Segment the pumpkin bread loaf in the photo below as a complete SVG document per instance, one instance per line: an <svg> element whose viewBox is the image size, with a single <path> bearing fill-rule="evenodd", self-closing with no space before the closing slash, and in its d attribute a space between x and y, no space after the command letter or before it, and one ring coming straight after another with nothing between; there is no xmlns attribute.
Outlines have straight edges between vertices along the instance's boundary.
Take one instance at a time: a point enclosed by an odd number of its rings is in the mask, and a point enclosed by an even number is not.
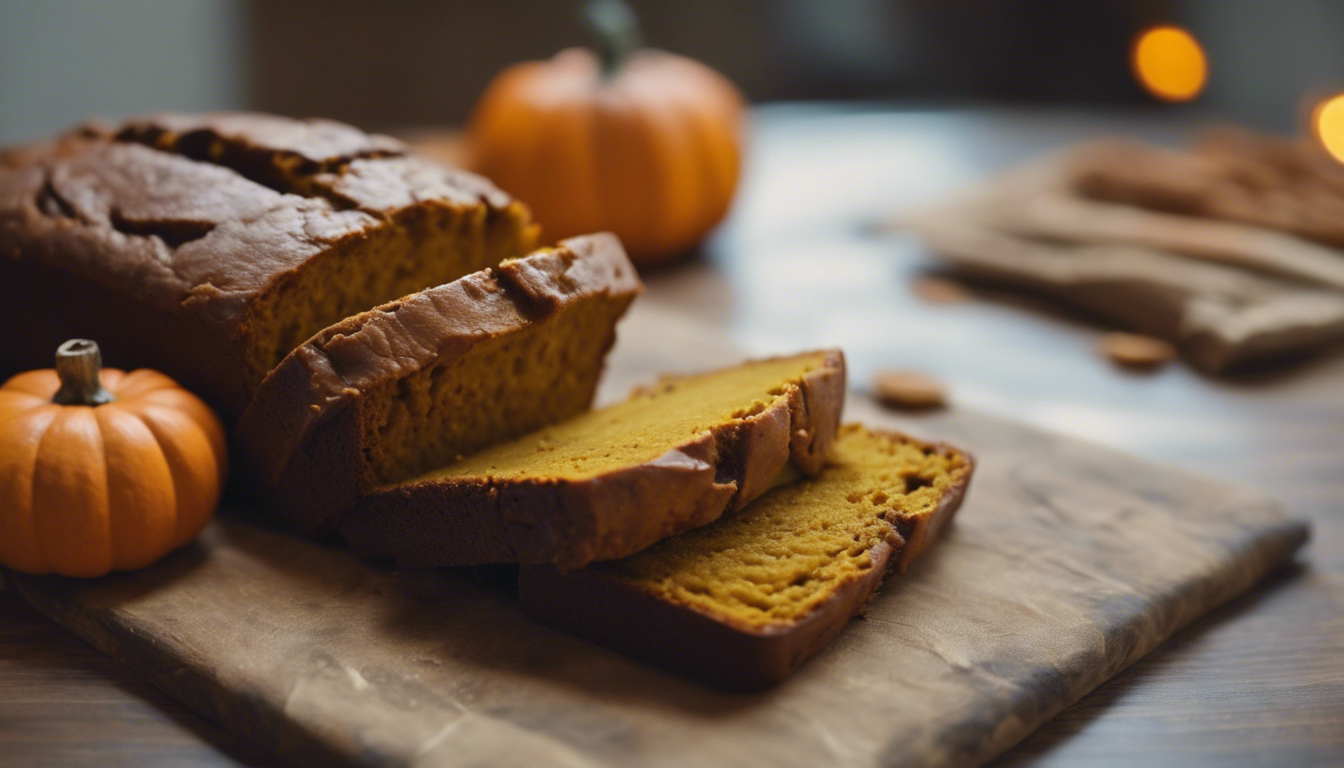
<svg viewBox="0 0 1344 768"><path fill-rule="evenodd" d="M48 365L52 349L68 337L98 337L108 360L160 369L222 409L227 419L236 416L257 384L289 351L326 326L363 310L526 253L537 236L528 211L482 178L409 154L404 144L338 123L238 113L196 115L162 114L112 126L90 125L41 144L0 152L0 322L25 332L0 335L0 374Z"/></svg>
<svg viewBox="0 0 1344 768"><path fill-rule="evenodd" d="M666 379L620 403L496 445L408 481L380 488L363 498L341 524L341 534L357 552L371 556L391 556L404 566L430 567L501 562L549 563L567 571L593 561L625 557L673 534L712 522L725 512L738 509L767 490L788 464L809 476L818 474L831 448L844 396L844 360L839 351L823 351L754 362L712 373Z"/></svg>
<svg viewBox="0 0 1344 768"><path fill-rule="evenodd" d="M642 286L614 235L584 236L370 310L330 326L293 351L262 383L235 429L235 446L243 463L272 506L305 533L324 532L361 496L376 487L408 479L495 443L578 414L589 407L608 350L615 341L615 325Z"/></svg>
<svg viewBox="0 0 1344 768"><path fill-rule="evenodd" d="M833 462L818 477L775 489L736 514L663 541L631 557L563 574L548 566L526 566L520 572L519 593L523 610L534 617L637 658L663 665L724 688L746 691L782 680L823 647L854 615L862 611L889 571L902 570L925 549L958 508L973 470L969 455L947 446L922 443L903 436L846 424L835 441Z"/></svg>

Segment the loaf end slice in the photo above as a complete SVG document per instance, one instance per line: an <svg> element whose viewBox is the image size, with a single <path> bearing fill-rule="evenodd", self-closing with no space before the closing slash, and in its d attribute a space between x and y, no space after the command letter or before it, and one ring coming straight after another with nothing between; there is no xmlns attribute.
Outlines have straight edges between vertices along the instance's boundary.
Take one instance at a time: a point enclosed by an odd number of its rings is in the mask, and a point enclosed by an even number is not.
<svg viewBox="0 0 1344 768"><path fill-rule="evenodd" d="M402 481L503 440L573 416L589 408L618 321L643 286L615 236L603 234L581 237L408 296L336 323L297 348L265 379L237 424L234 443L240 462L268 504L303 533L326 533L360 496L382 485Z"/></svg>
<svg viewBox="0 0 1344 768"><path fill-rule="evenodd" d="M385 486L363 498L342 522L341 533L355 551L368 556L390 556L403 566L432 567L500 562L549 563L563 570L630 555L666 537L712 522L726 511L739 509L767 490L788 464L807 475L819 473L836 434L845 390L844 356L837 350L828 350L753 362L712 373L666 379L634 393L629 400L520 437L404 483Z"/></svg>
<svg viewBox="0 0 1344 768"><path fill-rule="evenodd" d="M534 618L645 661L676 670L722 689L755 690L784 679L822 648L867 604L889 572L902 570L925 550L959 507L974 469L970 455L946 445L924 443L898 434L872 431L858 425L845 425L836 440L833 461L819 477L775 489L736 514L659 543L632 557L567 573L545 566L525 566L520 572L519 595L522 609Z"/></svg>

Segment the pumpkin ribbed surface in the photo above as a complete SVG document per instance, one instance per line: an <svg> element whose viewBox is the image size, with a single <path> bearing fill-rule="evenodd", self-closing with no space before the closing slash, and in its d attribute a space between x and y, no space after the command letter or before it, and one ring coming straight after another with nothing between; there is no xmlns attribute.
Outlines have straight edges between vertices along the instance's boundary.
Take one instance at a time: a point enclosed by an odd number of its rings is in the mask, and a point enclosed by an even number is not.
<svg viewBox="0 0 1344 768"><path fill-rule="evenodd" d="M202 401L155 371L104 369L98 378L116 400L99 406L53 404L52 398L61 384L54 370L30 371L13 377L0 388L0 564L21 571L86 577L145 566L195 537L213 514L223 485L227 456L224 432L219 420Z"/></svg>
<svg viewBox="0 0 1344 768"><path fill-rule="evenodd" d="M469 166L528 204L542 225L544 238L551 241L603 229L617 234L637 266L667 261L695 246L726 214L737 185L741 161L742 97L728 81L708 67L687 58L651 49L635 51L615 73L603 74L596 56L584 49L568 49L546 62L522 62L501 73L482 96L469 125Z"/></svg>

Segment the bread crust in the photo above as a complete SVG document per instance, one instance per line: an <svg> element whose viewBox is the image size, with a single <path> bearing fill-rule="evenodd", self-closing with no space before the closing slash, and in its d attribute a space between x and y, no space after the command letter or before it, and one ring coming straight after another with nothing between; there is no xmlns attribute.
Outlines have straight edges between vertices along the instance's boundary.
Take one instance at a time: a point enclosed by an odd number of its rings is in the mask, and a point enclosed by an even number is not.
<svg viewBox="0 0 1344 768"><path fill-rule="evenodd" d="M832 640L851 618L863 612L888 574L905 570L925 550L961 506L975 466L972 456L946 444L909 441L937 452L961 454L969 465L963 479L951 487L939 502L933 514L914 520L891 514L886 519L893 525L889 536L869 550L873 566L841 585L830 597L797 622L763 628L749 626L729 616L708 613L662 598L614 575L600 563L566 574L551 566L522 566L519 577L519 602L524 612L537 620L607 646L638 659L668 668L729 691L756 691L785 679Z"/></svg>
<svg viewBox="0 0 1344 768"><path fill-rule="evenodd" d="M433 567L501 562L550 564L562 570L573 570L591 562L625 557L671 535L712 522L726 512L741 508L769 488L777 475L790 464L810 476L819 472L834 440L845 389L844 357L838 350L825 351L822 364L786 386L762 412L713 427L651 461L617 469L581 481L561 479L438 478L380 489L362 499L342 522L341 533L355 551L366 556L389 556L407 567Z"/></svg>
<svg viewBox="0 0 1344 768"><path fill-rule="evenodd" d="M239 461L255 481L265 501L303 533L320 534L332 531L342 514L378 483L365 452L364 437L371 414L369 393L436 365L448 363L481 344L546 322L568 307L587 302L614 302L626 307L643 288L615 236L599 234L566 240L557 246L394 301L329 327L292 352L263 382L233 432ZM603 354L615 341L614 325L603 337L586 340ZM595 388L597 370L588 377Z"/></svg>

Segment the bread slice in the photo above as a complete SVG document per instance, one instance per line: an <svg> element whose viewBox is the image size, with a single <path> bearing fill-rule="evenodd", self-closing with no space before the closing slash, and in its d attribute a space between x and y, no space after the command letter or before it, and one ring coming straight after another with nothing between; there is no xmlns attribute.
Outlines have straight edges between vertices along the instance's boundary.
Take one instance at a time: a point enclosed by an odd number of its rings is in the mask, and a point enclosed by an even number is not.
<svg viewBox="0 0 1344 768"><path fill-rule="evenodd" d="M833 461L819 477L775 489L740 512L709 525L663 541L631 557L564 574L545 565L522 568L518 591L523 610L533 617L638 658L674 669L719 687L737 690L756 689L783 679L824 646L856 614L862 611L889 571L901 570L922 553L959 507L972 473L972 459L962 451L852 424L842 428L835 442Z"/></svg>
<svg viewBox="0 0 1344 768"><path fill-rule="evenodd" d="M615 325L642 287L615 236L604 234L577 238L352 316L324 330L290 353L262 383L237 425L234 442L241 461L271 505L304 533L324 533L362 495L379 486L404 480L495 443L578 414L589 407L608 350L615 341Z"/></svg>
<svg viewBox="0 0 1344 768"><path fill-rule="evenodd" d="M551 563L561 569L574 569L593 561L625 557L671 535L712 522L727 510L738 509L768 489L782 468L790 463L809 476L820 471L834 437L844 396L844 360L840 351L822 351L749 363L702 375L666 379L623 402L491 447L465 459L401 484L383 487L363 498L341 524L341 534L358 553L393 557L404 566L429 567L502 562Z"/></svg>
<svg viewBox="0 0 1344 768"><path fill-rule="evenodd" d="M110 125L88 125L41 144L0 152L0 323L24 331L0 334L0 375L48 366L55 346L72 337L96 336L106 358L127 369L142 366L161 370L213 403L231 423L256 387L286 354L326 326L389 301L528 253L538 234L527 209L481 178L415 155L401 142L335 122L243 113L183 114L164 113Z"/></svg>

